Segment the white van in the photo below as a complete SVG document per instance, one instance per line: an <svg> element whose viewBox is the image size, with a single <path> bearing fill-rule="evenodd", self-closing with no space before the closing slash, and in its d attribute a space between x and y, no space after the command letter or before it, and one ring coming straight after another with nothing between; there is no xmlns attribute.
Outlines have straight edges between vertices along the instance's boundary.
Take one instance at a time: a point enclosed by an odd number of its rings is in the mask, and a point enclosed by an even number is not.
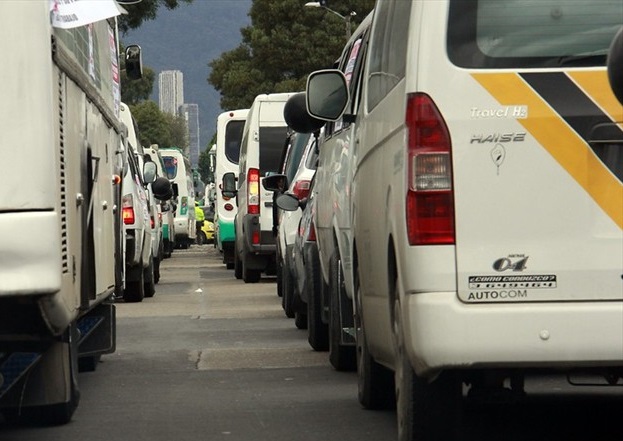
<svg viewBox="0 0 623 441"><path fill-rule="evenodd" d="M283 112L286 101L295 93L258 94L249 111L244 128L240 152L237 190L232 187L234 173L225 173L223 181L223 196L236 196L238 209L235 219L235 252L234 263L235 275L250 284L259 281L262 271L275 272L275 240L272 229L273 225L272 210L273 192L264 189L261 182L264 177L278 171L281 156L287 137L287 126L284 119Z"/></svg>
<svg viewBox="0 0 623 441"><path fill-rule="evenodd" d="M195 197L191 165L189 159L184 155L180 149L173 147L159 148L164 163L167 176L177 189L177 206L174 219L175 221L175 240L176 246L186 249L196 240L195 203Z"/></svg>
<svg viewBox="0 0 623 441"><path fill-rule="evenodd" d="M220 183L224 174L232 171L237 177L241 140L248 109L239 109L221 113L217 119L216 152L216 162L214 178L214 182ZM216 191L215 214L215 245L222 254L224 263L228 269L234 269L234 243L235 239L234 220L237 210L236 198L224 197L220 191Z"/></svg>
<svg viewBox="0 0 623 441"><path fill-rule="evenodd" d="M511 397L522 398L524 378L535 369L563 370L577 383L576 369L603 375L603 384L620 384L623 377L623 130L623 110L608 86L605 65L607 48L623 21L621 2L607 0L579 1L455 0L417 2L377 0L363 79L362 103L356 116L354 175L351 185L353 257L360 401L368 408L380 407L394 392L388 370L394 373L400 439L452 439L460 427L463 382L469 386L469 397L511 389ZM345 78L338 70L310 75L307 92L309 111L317 117L338 118L328 107L349 96ZM339 79L340 86L331 87L332 79Z"/></svg>

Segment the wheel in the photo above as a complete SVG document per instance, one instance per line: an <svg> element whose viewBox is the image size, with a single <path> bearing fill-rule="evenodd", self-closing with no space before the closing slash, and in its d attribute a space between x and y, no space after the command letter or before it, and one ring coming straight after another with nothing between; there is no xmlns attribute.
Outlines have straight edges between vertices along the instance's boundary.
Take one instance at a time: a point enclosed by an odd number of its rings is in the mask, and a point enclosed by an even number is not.
<svg viewBox="0 0 623 441"><path fill-rule="evenodd" d="M242 279L242 262L239 257L237 246L236 245L234 252L234 274L236 279Z"/></svg>
<svg viewBox="0 0 623 441"><path fill-rule="evenodd" d="M396 404L394 380L392 372L383 366L377 363L369 353L363 322L360 286L358 278L355 279L355 303L356 307L355 324L357 334L356 343L357 363L358 385L358 398L361 405L367 409L392 409Z"/></svg>
<svg viewBox="0 0 623 441"><path fill-rule="evenodd" d="M159 258L154 258L154 283L157 284L159 283L160 277L160 264L161 262Z"/></svg>
<svg viewBox="0 0 623 441"><path fill-rule="evenodd" d="M126 285L124 293L123 298L125 302L142 302L145 296L144 271L138 271L139 275L138 280L134 280L130 281L126 280Z"/></svg>
<svg viewBox="0 0 623 441"><path fill-rule="evenodd" d="M290 270L290 264L287 258L283 263L282 272L282 307L284 310L286 317L291 318L295 317L294 303L295 289L294 285L295 283Z"/></svg>
<svg viewBox="0 0 623 441"><path fill-rule="evenodd" d="M282 264L280 260L278 260L276 269L277 295L280 297L284 296L283 295L283 271Z"/></svg>
<svg viewBox="0 0 623 441"><path fill-rule="evenodd" d="M149 265L143 270L144 276L143 275L144 283L144 296L150 298L155 295L155 287L154 264L154 260L153 255L150 259Z"/></svg>
<svg viewBox="0 0 623 441"><path fill-rule="evenodd" d="M242 278L245 283L258 283L261 277L261 270L253 269L248 268L248 265L243 262L242 265Z"/></svg>
<svg viewBox="0 0 623 441"><path fill-rule="evenodd" d="M407 356L401 318L400 301L398 297L398 292L394 292L395 298L393 312L393 331L397 360L395 374L395 389L398 430L398 441L422 440L441 441L451 441L459 438L462 426L462 384L456 372L442 372L437 378L432 381L419 377L414 371Z"/></svg>
<svg viewBox="0 0 623 441"><path fill-rule="evenodd" d="M340 304L343 287L343 282L341 270L341 264L337 252L331 256L330 265L329 296L330 297L329 318L329 357L331 365L338 371L350 371L356 369L356 354L354 346L346 345L342 345L342 328L340 312Z"/></svg>
<svg viewBox="0 0 623 441"><path fill-rule="evenodd" d="M200 230L197 233L196 242L198 245L202 245L206 243L207 243L207 238L204 232Z"/></svg>
<svg viewBox="0 0 623 441"><path fill-rule="evenodd" d="M322 319L322 296L323 285L320 272L318 256L315 252L313 257L307 261L305 268L306 275L307 303L308 335L308 341L311 347L316 351L327 351L329 348L329 332L327 324Z"/></svg>
<svg viewBox="0 0 623 441"><path fill-rule="evenodd" d="M295 315L295 325L297 329L307 329L307 322L308 324L307 314L305 313L296 312Z"/></svg>
<svg viewBox="0 0 623 441"><path fill-rule="evenodd" d="M228 262L227 264L226 262L226 269L230 270L233 269L234 269L234 265L236 265L232 262Z"/></svg>

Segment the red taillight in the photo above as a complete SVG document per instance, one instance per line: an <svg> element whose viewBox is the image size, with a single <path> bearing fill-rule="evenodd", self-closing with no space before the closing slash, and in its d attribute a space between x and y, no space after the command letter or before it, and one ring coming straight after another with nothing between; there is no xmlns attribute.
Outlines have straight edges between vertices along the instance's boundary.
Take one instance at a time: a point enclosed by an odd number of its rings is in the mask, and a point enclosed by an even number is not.
<svg viewBox="0 0 623 441"><path fill-rule="evenodd" d="M454 211L454 200L452 183L451 156L451 142L447 127L437 107L428 95L417 93L408 95L406 117L406 124L408 132L408 187L406 209L406 216L409 244L415 245L455 244Z"/></svg>
<svg viewBox="0 0 623 441"><path fill-rule="evenodd" d="M122 215L123 223L127 225L131 225L135 223L135 215L133 205L133 198L131 194L129 194L122 197Z"/></svg>
<svg viewBox="0 0 623 441"><path fill-rule="evenodd" d="M224 205L224 209L227 211L232 211L234 208L232 204L228 203L227 203Z"/></svg>
<svg viewBox="0 0 623 441"><path fill-rule="evenodd" d="M155 221L152 215L150 218L150 223L151 229L154 229L155 227Z"/></svg>
<svg viewBox="0 0 623 441"><path fill-rule="evenodd" d="M248 214L259 214L260 210L259 177L259 169L250 168L248 172Z"/></svg>
<svg viewBox="0 0 623 441"><path fill-rule="evenodd" d="M158 215L158 222L160 226L162 226L163 220L162 213L159 212Z"/></svg>
<svg viewBox="0 0 623 441"><path fill-rule="evenodd" d="M296 195L299 200L301 200L305 198L309 195L310 187L310 180L298 180L295 184L293 188L293 194Z"/></svg>
<svg viewBox="0 0 623 441"><path fill-rule="evenodd" d="M260 244L260 232L258 231L253 231L252 234L252 243L255 244Z"/></svg>
<svg viewBox="0 0 623 441"><path fill-rule="evenodd" d="M312 220L307 231L307 236L305 237L305 241L312 242L316 242L316 237L315 226ZM305 232L305 228L300 222L298 230L298 234L301 238L305 235L306 231Z"/></svg>

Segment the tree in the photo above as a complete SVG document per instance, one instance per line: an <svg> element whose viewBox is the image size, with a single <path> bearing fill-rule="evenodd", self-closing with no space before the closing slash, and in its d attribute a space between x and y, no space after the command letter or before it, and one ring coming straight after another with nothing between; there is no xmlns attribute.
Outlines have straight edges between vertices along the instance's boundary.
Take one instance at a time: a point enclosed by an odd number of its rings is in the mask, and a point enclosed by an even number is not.
<svg viewBox="0 0 623 441"><path fill-rule="evenodd" d="M124 70L121 71L121 101L129 105L134 105L146 100L148 100L152 92L155 79L155 74L152 68L145 66L143 68L143 77L138 80L128 80L127 76Z"/></svg>
<svg viewBox="0 0 623 441"><path fill-rule="evenodd" d="M164 117L167 123L169 129L170 141L169 146L176 146L182 149L188 157L189 151L188 130L186 121L183 116L175 116L168 113L164 113Z"/></svg>
<svg viewBox="0 0 623 441"><path fill-rule="evenodd" d="M169 146L173 145L168 122L165 116L160 110L157 104L154 101L148 100L129 107L137 123L139 130L139 139L142 145L147 146L154 144L161 146Z"/></svg>
<svg viewBox="0 0 623 441"><path fill-rule="evenodd" d="M307 75L314 70L331 67L333 63L340 55L346 41L345 28L346 20L323 8L304 8L300 0L254 0L249 13L253 24L241 30L242 42L237 48L224 53L218 58L208 64L212 69L207 81L221 93L221 109L248 108L256 96L261 93L286 92L304 90ZM328 5L331 9L345 17L350 17L350 11L355 12L351 25L353 29L373 8L375 0L352 0Z"/></svg>
<svg viewBox="0 0 623 441"><path fill-rule="evenodd" d="M182 3L192 3L194 0L141 0L140 2L136 2L123 4L123 7L127 10L128 14L122 14L119 18L118 22L120 32L124 34L131 29L135 29L141 26L144 21L154 20L157 15L158 9L163 6L170 10L177 8Z"/></svg>

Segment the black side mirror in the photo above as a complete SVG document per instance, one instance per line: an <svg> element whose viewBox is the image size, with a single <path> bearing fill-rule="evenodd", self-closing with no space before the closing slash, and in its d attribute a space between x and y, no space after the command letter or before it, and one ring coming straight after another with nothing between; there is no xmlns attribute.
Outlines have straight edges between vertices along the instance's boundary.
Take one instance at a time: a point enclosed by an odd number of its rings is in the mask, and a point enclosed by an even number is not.
<svg viewBox="0 0 623 441"><path fill-rule="evenodd" d="M623 26L615 36L609 50L607 61L607 67L609 82L614 94L622 105L623 103Z"/></svg>
<svg viewBox="0 0 623 441"><path fill-rule="evenodd" d="M152 190L155 198L159 200L164 201L171 199L173 196L173 191L172 186L168 179L161 177L157 177L152 183Z"/></svg>
<svg viewBox="0 0 623 441"><path fill-rule="evenodd" d="M269 191L277 192L282 193L288 188L288 182L286 175L280 174L276 174L266 177L262 181L263 188Z"/></svg>
<svg viewBox="0 0 623 441"><path fill-rule="evenodd" d="M306 197L303 201L299 201L295 195L288 193L284 193L277 196L276 201L277 206L281 209L285 211L296 211L299 207L304 208L301 203L306 203Z"/></svg>
<svg viewBox="0 0 623 441"><path fill-rule="evenodd" d="M221 192L224 197L235 198L237 193L236 184L236 175L232 172L228 172L223 175L222 182L222 190Z"/></svg>
<svg viewBox="0 0 623 441"><path fill-rule="evenodd" d="M141 47L138 45L130 45L126 47L125 54L125 68L126 74L129 79L136 80L141 79L143 75L143 69Z"/></svg>

